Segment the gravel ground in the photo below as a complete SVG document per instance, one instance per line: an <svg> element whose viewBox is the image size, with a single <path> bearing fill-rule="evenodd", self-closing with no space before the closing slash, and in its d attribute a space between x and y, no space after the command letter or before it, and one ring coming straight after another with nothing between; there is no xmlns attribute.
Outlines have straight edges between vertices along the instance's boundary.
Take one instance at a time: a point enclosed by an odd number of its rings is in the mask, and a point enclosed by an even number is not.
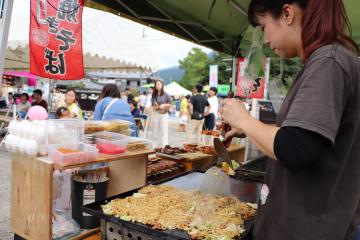
<svg viewBox="0 0 360 240"><path fill-rule="evenodd" d="M10 229L10 197L11 163L10 154L2 146L0 149L0 240L7 240L14 239ZM169 141L170 145L175 146L180 146L183 142L185 138L185 133L179 133L177 129L178 129L178 120L170 120L169 129ZM144 136L142 132L140 132L140 136Z"/></svg>
<svg viewBox="0 0 360 240"><path fill-rule="evenodd" d="M2 147L0 150L0 206L0 240L8 240L13 239L13 235L11 234L10 227L10 185L11 167L10 154Z"/></svg>

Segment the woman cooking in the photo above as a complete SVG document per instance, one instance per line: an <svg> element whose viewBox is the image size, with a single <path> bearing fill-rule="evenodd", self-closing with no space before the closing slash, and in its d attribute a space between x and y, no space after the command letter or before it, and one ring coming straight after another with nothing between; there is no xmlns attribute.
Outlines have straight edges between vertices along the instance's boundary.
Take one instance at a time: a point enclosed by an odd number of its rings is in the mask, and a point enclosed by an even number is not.
<svg viewBox="0 0 360 240"><path fill-rule="evenodd" d="M272 159L268 161L268 167L260 198L253 235L255 240L329 240L354 239L356 227L359 223L360 177L360 85L360 69L359 48L347 34L348 20L342 0L252 0L249 6L248 15L252 25L262 27L265 43L278 55L283 58L301 57L304 66L294 80L293 86L289 91L278 114L277 127L268 126L251 117L241 102L233 99L226 99L222 111L223 120L231 125L233 129L225 136L228 137L244 132L262 151Z"/></svg>

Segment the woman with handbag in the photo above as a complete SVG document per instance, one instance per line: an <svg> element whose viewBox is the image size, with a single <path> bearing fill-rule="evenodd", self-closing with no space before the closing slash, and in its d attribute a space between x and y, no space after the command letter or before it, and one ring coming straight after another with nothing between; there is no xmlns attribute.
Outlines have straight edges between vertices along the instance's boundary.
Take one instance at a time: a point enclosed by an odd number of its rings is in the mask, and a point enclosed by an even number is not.
<svg viewBox="0 0 360 240"><path fill-rule="evenodd" d="M155 80L155 88L152 97L152 106L153 110L152 117L152 131L156 146L153 147L164 147L169 144L168 139L168 134L169 114L168 112L171 105L171 99L169 95L164 91L164 83L159 80Z"/></svg>

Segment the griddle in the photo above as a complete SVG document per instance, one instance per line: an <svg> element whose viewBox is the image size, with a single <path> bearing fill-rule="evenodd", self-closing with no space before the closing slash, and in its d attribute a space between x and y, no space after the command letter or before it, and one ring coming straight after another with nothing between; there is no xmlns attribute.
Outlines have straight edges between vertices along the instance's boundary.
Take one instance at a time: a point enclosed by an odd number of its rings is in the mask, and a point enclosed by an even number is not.
<svg viewBox="0 0 360 240"><path fill-rule="evenodd" d="M150 226L136 222L132 222L121 220L121 219L111 215L104 214L100 206L109 202L114 199L127 197L132 195L141 188L130 191L110 197L101 201L95 202L84 206L83 211L111 223L111 226L117 225L123 239L167 239L172 240L187 239L191 239L187 232L180 230L160 230L154 229ZM231 180L232 191L231 195L238 197L241 201L253 203L257 203L258 198L261 186L261 184L255 182L245 181L233 178ZM202 177L204 173L200 171L189 171L167 179L152 184L155 185L168 185L176 187L180 189L188 190L191 189L197 189L200 185ZM235 239L242 240L248 239L248 237L251 233L253 224L253 219L249 220L245 221L244 226L246 231L242 235L242 236Z"/></svg>
<svg viewBox="0 0 360 240"><path fill-rule="evenodd" d="M269 157L264 156L248 162L240 167L239 169L235 170L235 178L238 179L246 180L251 181L262 183L264 180L268 158Z"/></svg>

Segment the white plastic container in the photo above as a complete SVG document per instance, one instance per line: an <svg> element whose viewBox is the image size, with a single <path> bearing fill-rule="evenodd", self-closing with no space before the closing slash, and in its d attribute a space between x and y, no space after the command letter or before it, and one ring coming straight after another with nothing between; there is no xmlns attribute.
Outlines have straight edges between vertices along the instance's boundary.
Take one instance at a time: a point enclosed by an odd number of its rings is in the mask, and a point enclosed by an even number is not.
<svg viewBox="0 0 360 240"><path fill-rule="evenodd" d="M104 131L122 133L129 133L128 131L133 123L123 120L106 120L102 121L86 121L85 124L85 134L91 134L98 133Z"/></svg>
<svg viewBox="0 0 360 240"><path fill-rule="evenodd" d="M100 132L96 134L95 133L96 139L96 145L100 152L100 153L107 154L119 154L125 152L127 148L127 144L128 144L130 138L127 136L116 133L110 132Z"/></svg>
<svg viewBox="0 0 360 240"><path fill-rule="evenodd" d="M99 155L99 152L97 148L87 144L81 143L73 144L75 143L70 143L68 144L63 144L49 145L49 159L54 162L60 165L61 166L66 166L73 165L90 162L95 162ZM64 153L61 149L72 150L77 151L79 152L74 152Z"/></svg>
<svg viewBox="0 0 360 240"><path fill-rule="evenodd" d="M104 131L105 132L100 132L95 134L98 143L99 142L104 143L108 143L119 146L127 146L128 143L130 139L130 137L120 134L112 132L108 132Z"/></svg>
<svg viewBox="0 0 360 240"><path fill-rule="evenodd" d="M57 144L76 143L83 142L84 140L84 131L85 121L76 119L68 119L64 120L62 119L60 120L49 120L47 128L48 132L48 140L49 144Z"/></svg>
<svg viewBox="0 0 360 240"><path fill-rule="evenodd" d="M136 142L138 142L144 144L147 148L151 149L152 147L152 142L149 140L144 138L134 137L130 137L129 139L129 143Z"/></svg>

